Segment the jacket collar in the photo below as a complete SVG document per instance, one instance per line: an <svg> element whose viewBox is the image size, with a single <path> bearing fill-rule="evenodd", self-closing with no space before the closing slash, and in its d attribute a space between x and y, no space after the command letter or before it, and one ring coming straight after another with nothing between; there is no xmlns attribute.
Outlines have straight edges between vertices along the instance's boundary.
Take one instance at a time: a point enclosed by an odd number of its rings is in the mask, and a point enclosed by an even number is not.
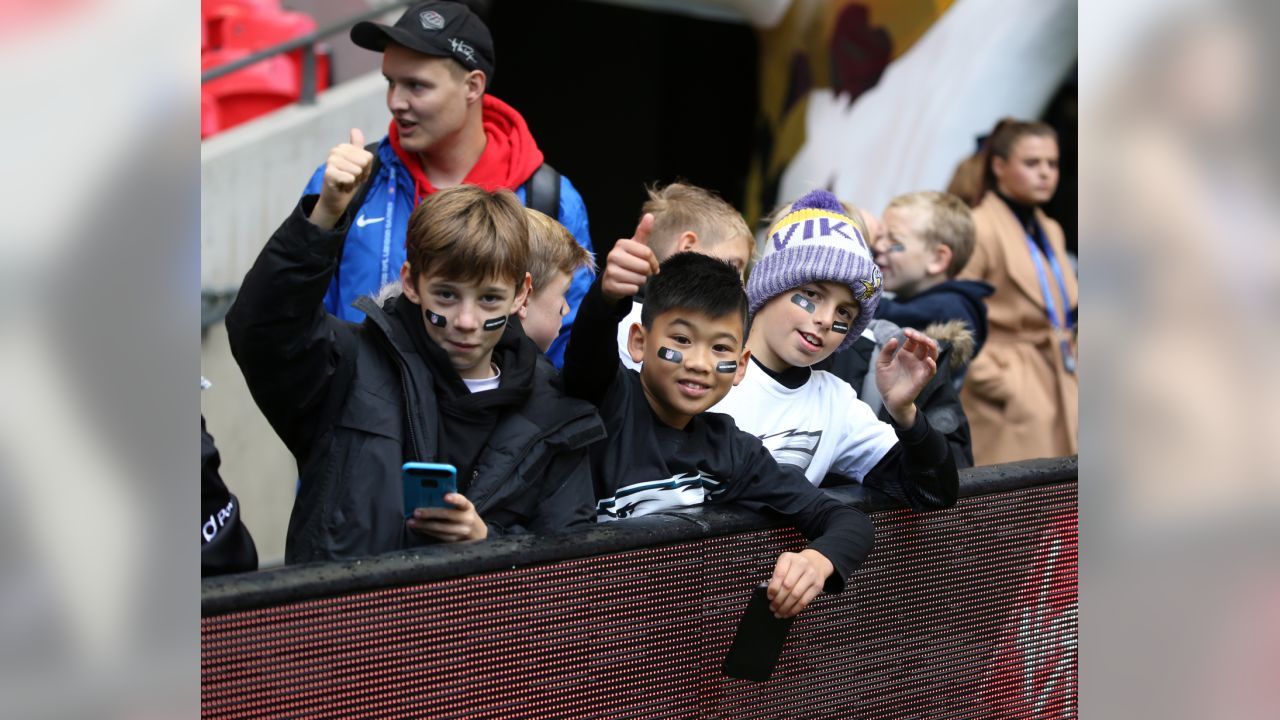
<svg viewBox="0 0 1280 720"><path fill-rule="evenodd" d="M996 235L1002 247L1008 273L1012 280L1033 303L1044 310L1046 306L1038 276L1027 246L1027 232L1014 211L993 192L988 192L979 206L991 206L991 216L996 224ZM1048 219L1038 207L1034 212L1034 216L1050 245L1059 256L1059 262L1065 265L1066 259L1060 247L1049 238L1046 225ZM1054 290L1055 281L1049 285Z"/></svg>

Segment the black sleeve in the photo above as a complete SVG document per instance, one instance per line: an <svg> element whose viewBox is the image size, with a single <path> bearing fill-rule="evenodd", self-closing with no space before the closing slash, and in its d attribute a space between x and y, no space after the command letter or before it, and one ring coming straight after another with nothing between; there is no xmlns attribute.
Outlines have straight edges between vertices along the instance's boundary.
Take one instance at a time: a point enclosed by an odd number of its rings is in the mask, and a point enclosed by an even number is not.
<svg viewBox="0 0 1280 720"><path fill-rule="evenodd" d="M622 366L618 353L617 340L618 324L630 312L632 300L627 298L612 304L601 294L601 274L590 288L578 309L566 351L562 375L566 392L570 395L590 402L598 407L602 404L608 389L617 379Z"/></svg>
<svg viewBox="0 0 1280 720"><path fill-rule="evenodd" d="M201 415L201 577L221 574L257 570L258 559L255 545L247 529L240 520L238 500L228 490L219 474L220 456L212 437L207 431L204 417Z"/></svg>
<svg viewBox="0 0 1280 720"><path fill-rule="evenodd" d="M834 571L825 583L824 590L831 592L842 592L848 578L863 562L872 549L875 532L869 517L855 508L833 498L811 484L797 468L779 465L756 437L735 429L731 440L735 445L735 455L741 459L723 491L712 495L712 502L731 502L756 511L772 511L788 519L811 541L808 547L821 553L834 565Z"/></svg>
<svg viewBox="0 0 1280 720"><path fill-rule="evenodd" d="M901 501L917 511L950 507L956 502L958 491L958 472L951 448L945 436L930 426L925 412L917 407L916 421L912 428L905 430L892 423L899 440L862 481L864 485L880 490Z"/></svg>
<svg viewBox="0 0 1280 720"><path fill-rule="evenodd" d="M924 413L930 425L944 435L951 448L956 467L960 469L974 466L970 427L956 388L950 355L955 351L951 343L940 343L937 373L916 399L917 408ZM892 424L892 419L886 408L882 407L878 413L881 420Z"/></svg>
<svg viewBox="0 0 1280 720"><path fill-rule="evenodd" d="M321 412L329 391L342 391L332 387L340 362L354 362L355 326L325 313L322 302L339 259L350 215L345 215L339 228L323 230L306 219L319 196L310 195L304 198L266 244L244 280L225 321L231 349L258 407L300 463L322 421Z"/></svg>

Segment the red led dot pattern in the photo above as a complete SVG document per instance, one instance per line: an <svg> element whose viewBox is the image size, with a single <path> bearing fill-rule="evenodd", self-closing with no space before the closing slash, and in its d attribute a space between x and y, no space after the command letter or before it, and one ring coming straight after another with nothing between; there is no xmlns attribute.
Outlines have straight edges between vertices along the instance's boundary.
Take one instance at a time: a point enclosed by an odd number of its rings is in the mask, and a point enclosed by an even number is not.
<svg viewBox="0 0 1280 720"><path fill-rule="evenodd" d="M773 677L763 684L726 677L720 668L752 588L769 574L779 552L803 548L803 537L789 529L745 533L699 541L213 616L202 619L202 716L211 718L356 717L487 718L1061 718L1077 716L1077 565L1076 486L1073 482L963 499L952 509L921 514L904 511L875 513L876 548L842 594L820 596L795 620Z"/></svg>

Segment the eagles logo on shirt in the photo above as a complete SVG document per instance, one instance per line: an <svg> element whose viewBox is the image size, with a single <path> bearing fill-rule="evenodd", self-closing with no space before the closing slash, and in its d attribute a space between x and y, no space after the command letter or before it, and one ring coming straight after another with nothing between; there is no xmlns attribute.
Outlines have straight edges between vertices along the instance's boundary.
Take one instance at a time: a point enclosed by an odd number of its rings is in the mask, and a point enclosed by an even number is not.
<svg viewBox="0 0 1280 720"><path fill-rule="evenodd" d="M804 431L793 429L769 435L760 435L760 440L779 464L787 464L797 466L803 470L807 469L812 461L821 440L822 430L810 431Z"/></svg>

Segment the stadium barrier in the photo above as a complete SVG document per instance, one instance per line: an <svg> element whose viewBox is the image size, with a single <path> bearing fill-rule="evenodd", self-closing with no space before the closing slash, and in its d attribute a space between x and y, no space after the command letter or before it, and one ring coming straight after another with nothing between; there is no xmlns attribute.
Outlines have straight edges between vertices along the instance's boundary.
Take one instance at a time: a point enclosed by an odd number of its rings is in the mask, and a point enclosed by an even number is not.
<svg viewBox="0 0 1280 720"><path fill-rule="evenodd" d="M286 717L647 718L1061 718L1077 716L1077 457L979 467L961 473L961 498L954 508L921 514L896 507L893 500L856 486L830 492L871 513L877 529L875 549L842 594L820 596L796 618L772 679L759 683L726 677L720 668L753 587L769 575L778 553L803 547L803 536L760 515L727 508L710 508L609 523L567 536L502 538L461 546L434 546L357 561L299 566L202 580L201 669L202 716L213 718Z"/></svg>

